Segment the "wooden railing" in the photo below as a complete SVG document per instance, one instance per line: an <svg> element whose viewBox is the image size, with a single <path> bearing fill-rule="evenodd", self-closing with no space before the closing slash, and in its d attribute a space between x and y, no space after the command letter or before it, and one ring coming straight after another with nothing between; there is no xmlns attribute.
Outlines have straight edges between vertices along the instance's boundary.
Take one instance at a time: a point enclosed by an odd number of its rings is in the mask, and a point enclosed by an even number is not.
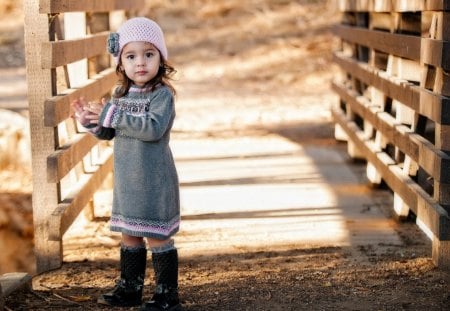
<svg viewBox="0 0 450 311"><path fill-rule="evenodd" d="M332 87L341 100L332 110L336 126L335 137L347 141L349 155L367 160L367 177L375 186L383 181L394 191L394 209L399 218L414 216L418 224L432 240L432 251L435 264L446 269L450 268L450 79L450 1L360 0L339 0L339 7L342 14L341 23L334 28L334 34L342 39L340 49L334 53L334 61L340 66L342 75L333 82Z"/></svg>
<svg viewBox="0 0 450 311"><path fill-rule="evenodd" d="M145 8L145 0L81 0L77 1L47 0L24 0L25 26L25 44L32 151L33 183L33 192L32 196L35 233L35 250L38 273L57 268L62 265L63 245L63 235L83 209L92 207L92 196L112 171L112 151L108 143L100 143L93 137L84 133L82 129L70 116L70 101L83 95L88 100L98 101L102 97L108 97L116 82L116 75L106 51L106 37L112 23L120 23L129 16L140 14L137 10Z"/></svg>

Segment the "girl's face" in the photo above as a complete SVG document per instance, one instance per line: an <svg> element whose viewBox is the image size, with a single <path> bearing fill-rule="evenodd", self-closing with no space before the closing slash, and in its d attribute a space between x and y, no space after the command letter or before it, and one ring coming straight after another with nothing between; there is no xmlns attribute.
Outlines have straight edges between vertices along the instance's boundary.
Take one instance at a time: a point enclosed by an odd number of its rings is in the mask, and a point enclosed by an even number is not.
<svg viewBox="0 0 450 311"><path fill-rule="evenodd" d="M159 52L151 43L138 41L128 43L123 49L121 56L121 66L127 77L133 81L138 86L143 86L157 75L161 61Z"/></svg>

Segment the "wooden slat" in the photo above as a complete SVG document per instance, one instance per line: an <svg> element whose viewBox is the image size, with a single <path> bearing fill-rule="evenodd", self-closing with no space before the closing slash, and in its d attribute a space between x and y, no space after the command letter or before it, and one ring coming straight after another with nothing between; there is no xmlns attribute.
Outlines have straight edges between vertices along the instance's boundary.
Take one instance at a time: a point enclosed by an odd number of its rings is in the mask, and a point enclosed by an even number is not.
<svg viewBox="0 0 450 311"><path fill-rule="evenodd" d="M450 42L447 41L437 40L426 38L421 38L420 58L421 62L437 67L443 68L445 70L450 70Z"/></svg>
<svg viewBox="0 0 450 311"><path fill-rule="evenodd" d="M449 140L450 134L450 126L448 125L435 124L435 145L439 148L450 153L450 138Z"/></svg>
<svg viewBox="0 0 450 311"><path fill-rule="evenodd" d="M368 64L360 62L345 56L339 52L335 52L332 59L345 71L349 73L354 77L369 85L371 85L382 91L387 96L397 100L419 113L440 124L446 125L450 124L450 98L426 90L407 82L397 80L391 77L384 72L371 67Z"/></svg>
<svg viewBox="0 0 450 311"><path fill-rule="evenodd" d="M423 32L422 37L430 38L432 39L439 40L450 41L450 12L435 11L433 12L425 12L425 14L422 14L422 26Z"/></svg>
<svg viewBox="0 0 450 311"><path fill-rule="evenodd" d="M398 12L403 12L420 11L424 10L424 0L393 0L393 11Z"/></svg>
<svg viewBox="0 0 450 311"><path fill-rule="evenodd" d="M49 220L50 240L58 240L67 230L85 206L86 206L93 196L96 190L100 187L104 180L113 168L113 159L112 152L105 154L106 159L97 169L93 174L86 174L84 179L80 182L80 186L64 199L52 213Z"/></svg>
<svg viewBox="0 0 450 311"><path fill-rule="evenodd" d="M385 138L399 148L401 151L409 156L416 162L431 176L438 182L445 183L450 183L450 173L448 169L450 166L450 156L440 150L420 135L415 133L406 126L397 124L394 117L389 114L370 107L370 103L363 97L350 90L341 84L333 83L332 88L340 97L345 102L351 106L352 111L356 113L371 124L375 128L382 133Z"/></svg>
<svg viewBox="0 0 450 311"><path fill-rule="evenodd" d="M42 68L48 69L66 65L82 59L104 54L106 50L106 42L108 34L106 31L98 34L88 36L84 38L70 40L66 40L42 43L42 52L41 56L42 62Z"/></svg>
<svg viewBox="0 0 450 311"><path fill-rule="evenodd" d="M107 94L113 87L117 80L115 69L110 68L89 79L87 83L83 88L69 89L63 94L45 100L44 125L48 127L55 127L61 122L70 117L71 112L70 103L81 96L84 96L88 101L95 100L99 100L98 98L99 94Z"/></svg>
<svg viewBox="0 0 450 311"><path fill-rule="evenodd" d="M375 0L377 1L373 1L372 5L371 10L375 12L388 12L392 11L392 1L390 0Z"/></svg>
<svg viewBox="0 0 450 311"><path fill-rule="evenodd" d="M393 28L393 20L390 12L389 11L387 12L382 12L384 13L377 12L373 12L370 14L369 21L369 29L374 30L384 30L388 32L392 32Z"/></svg>
<svg viewBox="0 0 450 311"><path fill-rule="evenodd" d="M443 207L435 202L427 193L408 176L403 173L401 168L391 162L389 157L381 152L374 152L370 147L369 143L364 141L364 134L355 123L347 119L342 111L336 109L332 109L332 114L335 122L339 124L349 137L365 155L367 160L375 167L392 190L396 192L413 211L421 222L425 224L434 235L440 240L450 241L450 217Z"/></svg>
<svg viewBox="0 0 450 311"><path fill-rule="evenodd" d="M387 32L371 30L363 28L341 25L337 25L333 27L333 33L337 36L341 37L343 40L368 47L390 54L414 60L420 61L421 42L421 38L416 36L397 34Z"/></svg>
<svg viewBox="0 0 450 311"><path fill-rule="evenodd" d="M145 7L145 0L79 0L75 1L65 0L39 0L39 13L44 14L58 13L71 12L83 11L90 12L105 12L117 10L136 10L141 9Z"/></svg>
<svg viewBox="0 0 450 311"><path fill-rule="evenodd" d="M421 38L417 36L404 35L362 28L341 25L337 25L333 27L333 32L344 40L369 47L390 54L419 61L437 67L448 69L450 61L449 51L450 49L450 43L444 39L432 38ZM448 30L445 25L439 25L444 29L439 29L440 32ZM441 34L440 37L446 37ZM383 14L389 16L391 14Z"/></svg>
<svg viewBox="0 0 450 311"><path fill-rule="evenodd" d="M426 0L425 2L425 6L424 10L431 11L449 11L450 9L450 1L448 0Z"/></svg>
<svg viewBox="0 0 450 311"><path fill-rule="evenodd" d="M426 116L433 121L436 122L436 127L438 124L447 127L450 125L450 98L441 95L425 89L417 87L411 87L414 92L418 91L420 99L419 100L419 109L418 113L422 115Z"/></svg>
<svg viewBox="0 0 450 311"><path fill-rule="evenodd" d="M71 142L63 146L58 150L48 156L47 161L47 181L51 183L55 183L60 181L63 177L67 175L71 169L75 167L83 158L98 142L96 138L89 134L77 134Z"/></svg>

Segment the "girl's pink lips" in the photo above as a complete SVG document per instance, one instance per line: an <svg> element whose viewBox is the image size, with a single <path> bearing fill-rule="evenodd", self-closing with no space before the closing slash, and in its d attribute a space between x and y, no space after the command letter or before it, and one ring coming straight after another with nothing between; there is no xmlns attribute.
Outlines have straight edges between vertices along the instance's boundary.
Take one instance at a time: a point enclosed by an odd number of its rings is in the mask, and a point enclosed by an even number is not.
<svg viewBox="0 0 450 311"><path fill-rule="evenodd" d="M137 71L136 74L140 75L144 75L147 74L147 71Z"/></svg>

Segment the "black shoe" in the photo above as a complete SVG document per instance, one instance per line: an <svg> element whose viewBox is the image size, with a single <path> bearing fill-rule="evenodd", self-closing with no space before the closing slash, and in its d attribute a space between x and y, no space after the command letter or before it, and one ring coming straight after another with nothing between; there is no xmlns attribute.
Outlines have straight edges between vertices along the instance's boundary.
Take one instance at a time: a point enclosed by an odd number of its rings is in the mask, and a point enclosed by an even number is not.
<svg viewBox="0 0 450 311"><path fill-rule="evenodd" d="M167 288L167 286L163 284L159 284L156 289L152 299L145 303L141 306L140 311L182 311L184 310L181 305L179 301L178 293L178 289L174 288Z"/></svg>
<svg viewBox="0 0 450 311"><path fill-rule="evenodd" d="M100 296L97 301L98 303L111 306L123 307L127 307L136 306L140 305L142 301L142 285L131 284L127 284L126 280L120 279L113 290Z"/></svg>
<svg viewBox="0 0 450 311"><path fill-rule="evenodd" d="M161 253L152 253L152 262L155 274L156 284L155 292L151 300L143 304L140 310L143 311L184 311L180 303L178 293L178 254L176 249L174 249Z"/></svg>
<svg viewBox="0 0 450 311"><path fill-rule="evenodd" d="M121 276L113 290L100 296L97 301L98 303L113 306L123 307L136 306L140 305L142 302L142 295L145 273L146 265L147 251L145 247L134 249L129 249L121 247L121 251L120 256Z"/></svg>

